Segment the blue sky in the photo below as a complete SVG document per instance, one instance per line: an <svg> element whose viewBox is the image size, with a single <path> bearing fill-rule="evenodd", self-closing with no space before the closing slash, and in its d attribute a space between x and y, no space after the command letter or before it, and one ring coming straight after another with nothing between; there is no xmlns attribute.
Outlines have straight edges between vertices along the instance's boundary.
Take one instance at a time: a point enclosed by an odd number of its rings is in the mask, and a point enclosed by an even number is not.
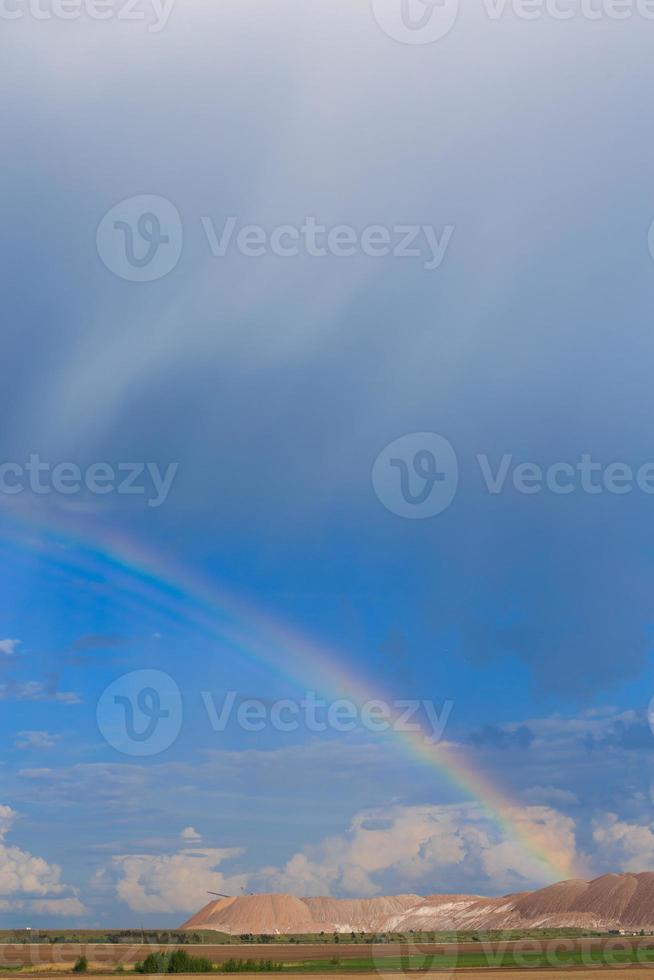
<svg viewBox="0 0 654 980"><path fill-rule="evenodd" d="M391 698L453 703L443 737L511 798L518 822L545 824L581 875L654 867L649 701L653 694L651 601L653 496L632 479L627 493L606 490L607 467L622 463L634 473L654 460L651 419L653 261L650 253L652 142L646 124L652 80L650 20L610 17L526 20L509 11L496 19L464 2L453 30L433 43L408 45L384 32L374 15L382 2L178 2L162 29L145 1L142 20L97 19L23 16L2 24L9 41L0 69L3 118L1 462L23 466L34 453L50 464L175 466L174 481L160 507L148 493L0 493L0 806L0 908L6 924L177 925L203 903L206 891L286 890L301 894L517 890L545 883L546 871L437 769L424 766L397 742L368 731L246 731L235 721L213 732L202 697L297 701L322 681L300 649L291 653L249 612L200 606L196 589L183 597L163 581L172 568L313 639ZM438 268L426 269L427 250L416 257L353 255L212 254L208 222L219 232L231 216L241 226L300 229L307 220L355 230L428 227L447 245ZM385 505L370 473L386 446L411 433L437 433L453 447L459 474L450 505L430 518L411 520ZM184 716L170 745L148 756L125 754L102 730L96 706L108 687L136 670L165 673L179 689ZM180 226L161 226L176 260L167 274L144 283L112 270L98 230L110 208L146 195L170 202ZM579 465L585 455L598 465L590 493L574 469L571 493L523 492L515 466ZM507 477L499 493L490 492L483 473L497 474L505 458ZM397 501L399 468L389 468L387 490Z"/></svg>

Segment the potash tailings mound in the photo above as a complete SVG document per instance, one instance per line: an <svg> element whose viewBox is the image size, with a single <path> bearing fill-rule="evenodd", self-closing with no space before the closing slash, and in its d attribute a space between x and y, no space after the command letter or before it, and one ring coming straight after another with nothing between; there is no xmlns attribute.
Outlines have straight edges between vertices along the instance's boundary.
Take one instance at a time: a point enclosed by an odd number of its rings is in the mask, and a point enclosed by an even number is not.
<svg viewBox="0 0 654 980"><path fill-rule="evenodd" d="M535 891L490 898L476 895L431 895L424 897L411 894L364 899L300 898L285 894L259 894L217 899L209 903L181 927L190 930L207 929L237 935L373 932L438 931L545 928L626 929L654 929L654 871L636 874L609 874L591 881L568 880Z"/></svg>

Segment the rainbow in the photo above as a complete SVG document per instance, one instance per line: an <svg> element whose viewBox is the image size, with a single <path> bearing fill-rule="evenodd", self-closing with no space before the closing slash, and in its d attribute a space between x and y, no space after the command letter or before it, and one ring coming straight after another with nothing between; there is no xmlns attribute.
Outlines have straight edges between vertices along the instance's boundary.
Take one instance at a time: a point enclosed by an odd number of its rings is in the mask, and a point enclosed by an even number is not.
<svg viewBox="0 0 654 980"><path fill-rule="evenodd" d="M8 513L5 506L5 521L0 527L0 541L17 544L47 560L59 571L72 571L105 576L110 572L122 585L122 599L129 604L146 602L151 608L186 623L266 665L300 685L310 684L325 696L346 697L361 706L374 699L392 703L375 684L362 677L334 651L204 578L113 528L107 528L85 515L82 530L79 518L58 512L45 525L30 517ZM543 880L556 881L575 876L568 850L558 839L555 832L507 794L476 767L462 746L442 741L434 745L425 730L408 730L399 725L389 728L389 735L398 741L413 758L443 774L454 787L477 804L511 841L533 859ZM394 717L391 706L391 721L399 723L399 710Z"/></svg>

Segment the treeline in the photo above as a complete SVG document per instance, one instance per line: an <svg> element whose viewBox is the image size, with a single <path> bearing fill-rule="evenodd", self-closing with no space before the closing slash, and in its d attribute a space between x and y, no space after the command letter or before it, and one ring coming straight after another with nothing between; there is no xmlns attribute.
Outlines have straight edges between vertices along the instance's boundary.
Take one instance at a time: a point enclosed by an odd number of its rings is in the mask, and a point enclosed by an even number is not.
<svg viewBox="0 0 654 980"><path fill-rule="evenodd" d="M245 960L239 960L231 958L221 965L221 971L230 973L243 972L251 973L252 972L267 972L280 971L283 967L283 963L276 963L269 959L268 960L256 961L251 959Z"/></svg>
<svg viewBox="0 0 654 980"><path fill-rule="evenodd" d="M103 932L89 931L59 933L21 930L13 932L3 931L0 941L24 944L92 943L165 945L169 944L182 945L190 945L204 943L207 939L197 932L191 933L185 931L127 929ZM210 941L221 942L221 938L215 939L209 934Z"/></svg>

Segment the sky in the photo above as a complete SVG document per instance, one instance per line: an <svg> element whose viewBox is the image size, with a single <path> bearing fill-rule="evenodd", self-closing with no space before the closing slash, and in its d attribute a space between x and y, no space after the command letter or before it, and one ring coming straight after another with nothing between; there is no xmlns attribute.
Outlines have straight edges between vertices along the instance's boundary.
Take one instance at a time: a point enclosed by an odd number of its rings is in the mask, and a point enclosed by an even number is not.
<svg viewBox="0 0 654 980"><path fill-rule="evenodd" d="M178 925L205 904L207 891L349 896L447 892L498 894L545 885L557 878L654 869L652 694L654 454L651 426L652 302L654 298L654 143L648 130L654 21L646 3L564 0L537 5L379 0L240 0L6 1L1 7L0 103L3 121L0 407L0 924L6 927Z"/></svg>

